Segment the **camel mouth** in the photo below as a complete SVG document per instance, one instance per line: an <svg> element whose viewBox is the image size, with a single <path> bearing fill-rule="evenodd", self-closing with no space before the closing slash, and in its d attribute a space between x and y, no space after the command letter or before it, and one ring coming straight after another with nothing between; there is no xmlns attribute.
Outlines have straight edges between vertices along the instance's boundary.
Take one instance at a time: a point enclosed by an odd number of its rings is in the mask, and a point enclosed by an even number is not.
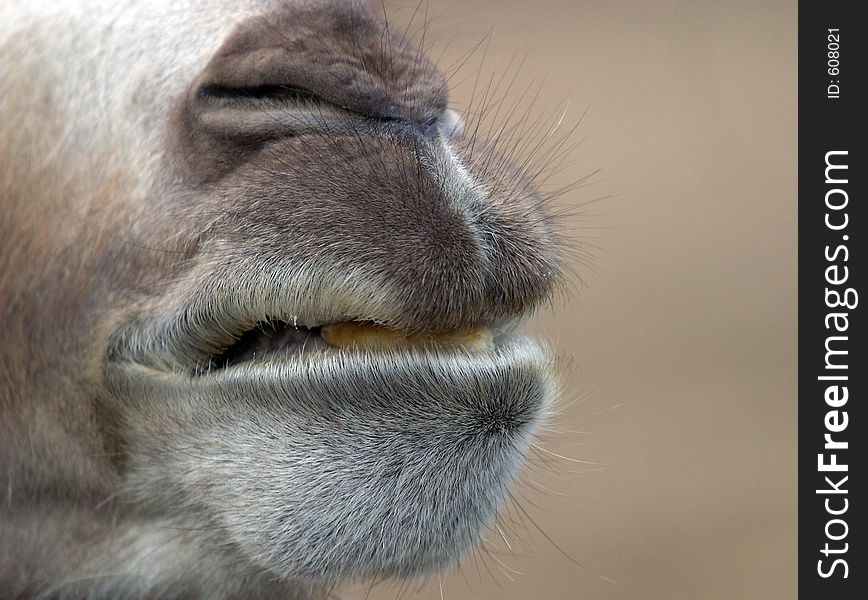
<svg viewBox="0 0 868 600"><path fill-rule="evenodd" d="M549 414L558 391L548 351L529 337L512 336L478 352L459 347L410 347L394 351L327 347L292 353L281 359L263 357L240 361L202 375L158 370L139 364L110 365L107 372L111 393L143 416L171 414L166 426L182 432L183 440L167 447L165 434L148 430L128 461L132 468L161 473L156 488L147 487L142 498L179 496L194 514L215 523L244 558L282 579L334 585L369 578L404 578L430 574L454 564L473 549L508 498L538 430ZM290 520L300 498L313 507L330 506L330 511L314 510ZM287 343L310 348L311 340ZM256 519L238 519L239 514L258 515ZM220 472L217 485L210 476Z"/></svg>
<svg viewBox="0 0 868 600"><path fill-rule="evenodd" d="M503 334L500 328L494 329L484 326L477 326L437 333L411 333L364 321L345 321L323 324L301 324L297 321L267 320L235 336L235 340L223 350L210 355L205 362L204 372L212 372L233 367L245 363L272 361L314 353L338 351L396 352L414 350L477 352L493 348L497 337Z"/></svg>
<svg viewBox="0 0 868 600"><path fill-rule="evenodd" d="M242 363L282 358L314 352L326 351L332 347L322 338L322 326L306 326L279 321L257 323L256 326L240 334L235 341L224 350L209 357L207 371L227 369Z"/></svg>
<svg viewBox="0 0 868 600"><path fill-rule="evenodd" d="M401 329L384 325L384 320L352 318L354 311L343 306L329 311L290 303L216 302L216 296L198 294L199 305L190 301L134 318L115 335L105 372L108 393L140 416L120 426L156 421L182 436L176 447L168 447L163 431L120 432L121 439L139 440L125 459L131 474L160 472L158 483L145 482L144 499L174 494L188 502L191 513L216 524L242 556L281 579L333 583L369 578L402 578L433 573L454 563L473 549L507 499L536 434L550 413L558 388L550 350L530 337L516 334L517 320L470 324L447 330ZM300 497L305 505L332 507L329 511L296 512ZM255 519L238 519L239 514L257 515ZM226 463L208 457L231 457Z"/></svg>
<svg viewBox="0 0 868 600"><path fill-rule="evenodd" d="M190 377L202 377L239 368L288 363L302 365L323 355L341 354L350 358L364 354L375 360L391 361L400 356L427 354L437 357L487 354L508 347L512 339L519 337L517 330L529 315L492 316L477 320L456 319L435 326L423 317L412 318L394 305L378 303L376 297L357 300L348 294L327 290L313 290L263 286L259 278L246 284L244 279L230 294L223 288L215 289L209 285L181 295L170 291L150 308L130 315L109 337L105 359L107 365L140 366L153 371ZM226 280L212 277L209 282Z"/></svg>

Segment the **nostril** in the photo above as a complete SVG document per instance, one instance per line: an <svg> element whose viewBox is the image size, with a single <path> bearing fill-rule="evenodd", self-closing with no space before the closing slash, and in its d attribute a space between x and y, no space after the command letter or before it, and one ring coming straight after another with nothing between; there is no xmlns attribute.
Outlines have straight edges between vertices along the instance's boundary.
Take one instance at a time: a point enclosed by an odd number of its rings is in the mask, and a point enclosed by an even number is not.
<svg viewBox="0 0 868 600"><path fill-rule="evenodd" d="M416 117L397 111L391 111L382 113L373 118L385 124L387 128L410 139L417 138L433 138L437 137L440 118L436 115L420 117Z"/></svg>
<svg viewBox="0 0 868 600"><path fill-rule="evenodd" d="M239 87L215 84L208 84L199 89L197 95L200 100L209 101L242 102L261 101L322 104L327 103L324 99L315 93L300 86L276 84L262 84Z"/></svg>

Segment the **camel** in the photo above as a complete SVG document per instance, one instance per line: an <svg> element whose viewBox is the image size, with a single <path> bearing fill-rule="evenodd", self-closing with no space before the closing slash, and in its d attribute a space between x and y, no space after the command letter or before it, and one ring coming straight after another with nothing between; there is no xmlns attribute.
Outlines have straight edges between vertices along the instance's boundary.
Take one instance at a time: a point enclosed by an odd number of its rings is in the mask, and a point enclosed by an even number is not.
<svg viewBox="0 0 868 600"><path fill-rule="evenodd" d="M192 0L39 2L8 0L0 6L0 487L0 594L5 598L326 598L335 585L352 580L417 577L452 566L474 548L502 505L558 392L551 356L542 344L519 334L516 328L551 297L561 278L560 243L532 174L469 129L448 105L448 82L441 71L374 6L358 0Z"/></svg>

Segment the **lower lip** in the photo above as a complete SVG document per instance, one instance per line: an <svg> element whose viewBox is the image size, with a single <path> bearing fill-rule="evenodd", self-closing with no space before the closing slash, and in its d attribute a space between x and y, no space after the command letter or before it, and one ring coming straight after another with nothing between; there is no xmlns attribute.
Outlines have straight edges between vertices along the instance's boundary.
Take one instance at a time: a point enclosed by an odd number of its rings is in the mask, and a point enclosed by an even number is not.
<svg viewBox="0 0 868 600"><path fill-rule="evenodd" d="M274 567L280 574L310 577L408 576L445 566L472 545L505 496L554 397L555 389L548 355L535 341L506 337L487 350L471 352L456 348L433 351L327 351L238 365L201 375L163 371L131 363L110 363L106 371L110 394L123 406L119 437L130 441L130 476L160 474L140 492L146 496L185 498L192 489L198 508L202 503L251 557L273 556L274 548L291 547L313 530L331 562L312 572L309 564L281 563ZM345 515L379 515L371 537L355 538L325 510L313 513L300 534L275 510L264 510L255 528L238 524L236 504L254 508L282 506L289 481L295 494L315 504L337 503ZM422 558L412 565L396 560L396 544ZM396 516L392 502L398 493L413 509ZM406 519L429 537L403 538ZM361 489L381 486L386 491L382 497L357 493ZM356 556L366 556L366 571L360 571ZM388 475L393 465L400 465L397 476ZM466 515L457 521L448 516Z"/></svg>
<svg viewBox="0 0 868 600"><path fill-rule="evenodd" d="M333 349L253 360L197 375L186 373L164 371L133 363L111 363L107 370L108 383L114 394L123 397L184 397L185 401L195 403L232 402L234 397L262 399L285 399L290 407L296 399L308 402L323 399L346 405L353 405L361 398L389 397L387 403L424 409L433 401L472 406L475 398L524 397L529 419L554 395L554 377L548 352L530 338L500 336L489 349L472 351L458 347L375 351L363 349Z"/></svg>

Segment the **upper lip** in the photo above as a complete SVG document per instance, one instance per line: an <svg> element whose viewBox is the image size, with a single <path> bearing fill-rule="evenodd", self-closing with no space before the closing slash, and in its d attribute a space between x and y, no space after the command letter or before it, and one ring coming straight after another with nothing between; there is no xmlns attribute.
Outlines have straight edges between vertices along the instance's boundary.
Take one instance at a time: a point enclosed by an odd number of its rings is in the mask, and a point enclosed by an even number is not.
<svg viewBox="0 0 868 600"><path fill-rule="evenodd" d="M235 286L235 294L216 293L213 289L200 289L184 294L179 301L173 289L159 298L151 307L143 309L117 329L109 341L108 361L116 363L133 363L163 371L200 373L215 365L214 359L221 356L247 332L269 323L282 323L303 328L317 328L323 325L351 321L366 321L392 326L388 318L375 318L379 314L388 317L388 311L379 306L366 313L353 307L332 303L327 310L312 310L310 306L295 306L290 302L275 301L270 307L244 293L245 285ZM513 318L466 324L466 328L481 325L491 328L496 336L513 327L520 319ZM218 277L208 279L207 288L222 280ZM394 327L406 333L415 333L411 329ZM443 332L427 330L432 334Z"/></svg>

